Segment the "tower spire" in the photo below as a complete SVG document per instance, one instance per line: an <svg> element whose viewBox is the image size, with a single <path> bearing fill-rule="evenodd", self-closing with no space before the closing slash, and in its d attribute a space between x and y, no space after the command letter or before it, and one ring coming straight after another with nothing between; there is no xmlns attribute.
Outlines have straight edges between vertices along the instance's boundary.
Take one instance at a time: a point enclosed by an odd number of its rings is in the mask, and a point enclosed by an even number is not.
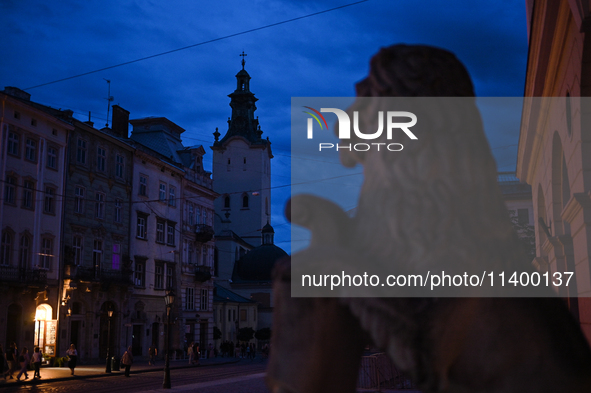
<svg viewBox="0 0 591 393"><path fill-rule="evenodd" d="M245 64L245 59L244 57L248 55L244 53L244 51L242 51L242 52L239 56L243 57L242 58L241 65L242 63L242 70L244 70Z"/></svg>

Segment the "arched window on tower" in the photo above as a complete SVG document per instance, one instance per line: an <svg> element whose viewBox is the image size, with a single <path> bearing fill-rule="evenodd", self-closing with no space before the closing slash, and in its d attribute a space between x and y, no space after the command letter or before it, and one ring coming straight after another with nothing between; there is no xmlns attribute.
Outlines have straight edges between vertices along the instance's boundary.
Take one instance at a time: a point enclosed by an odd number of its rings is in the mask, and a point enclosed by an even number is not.
<svg viewBox="0 0 591 393"><path fill-rule="evenodd" d="M230 209L230 196L226 195L224 198L224 208L226 209Z"/></svg>
<svg viewBox="0 0 591 393"><path fill-rule="evenodd" d="M242 208L248 208L249 206L249 200L248 195L244 194L242 198Z"/></svg>

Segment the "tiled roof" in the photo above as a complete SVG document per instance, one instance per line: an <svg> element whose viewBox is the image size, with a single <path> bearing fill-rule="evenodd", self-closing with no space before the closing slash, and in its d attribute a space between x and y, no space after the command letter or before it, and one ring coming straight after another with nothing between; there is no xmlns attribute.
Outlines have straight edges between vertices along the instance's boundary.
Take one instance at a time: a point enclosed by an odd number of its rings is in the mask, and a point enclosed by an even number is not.
<svg viewBox="0 0 591 393"><path fill-rule="evenodd" d="M254 301L237 294L234 292L219 285L214 283L214 293L213 302L223 302L244 303L254 303Z"/></svg>

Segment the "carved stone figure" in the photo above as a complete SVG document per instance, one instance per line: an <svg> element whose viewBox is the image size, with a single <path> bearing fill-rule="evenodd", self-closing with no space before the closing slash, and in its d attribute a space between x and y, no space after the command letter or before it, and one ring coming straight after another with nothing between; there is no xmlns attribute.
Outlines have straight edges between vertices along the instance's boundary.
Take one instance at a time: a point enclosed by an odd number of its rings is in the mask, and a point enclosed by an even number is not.
<svg viewBox="0 0 591 393"><path fill-rule="evenodd" d="M543 298L290 298L290 261L286 261L275 270L275 311L268 384L274 392L353 392L363 346L370 341L387 352L398 368L408 374L423 392L591 392L591 349L561 299L551 297ZM364 165L364 181L355 217L351 218L332 202L308 195L294 197L285 212L293 223L309 228L312 233L310 247L303 252L311 263L354 265L366 260L395 265L411 272L436 268L443 263L470 266L477 262L480 266L512 269L526 266L496 182L496 168L481 126L465 128L464 118L478 114L474 106L452 114L443 107L425 116L418 143L405 145L404 154L371 154L343 151L340 159L345 166ZM431 47L396 45L381 50L371 61L369 76L356 85L359 97L470 97L474 95L471 81L463 65L449 52Z"/></svg>

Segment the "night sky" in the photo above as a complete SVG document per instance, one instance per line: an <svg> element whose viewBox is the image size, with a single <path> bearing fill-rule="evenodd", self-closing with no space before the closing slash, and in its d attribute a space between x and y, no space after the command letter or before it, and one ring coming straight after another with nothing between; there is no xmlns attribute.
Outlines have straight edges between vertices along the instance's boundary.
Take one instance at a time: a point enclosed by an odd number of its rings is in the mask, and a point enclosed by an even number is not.
<svg viewBox="0 0 591 393"><path fill-rule="evenodd" d="M0 87L13 86L29 91L32 100L57 108L71 109L79 120L88 120L89 111L97 129L107 123L107 78L111 81L112 102L131 112L130 119L162 115L187 130L183 135L184 145L203 145L206 149L206 168L211 169L211 147L216 126L224 135L231 112L228 95L235 89L235 75L240 69L241 51L246 53L246 69L252 77L250 87L258 99L257 111L264 137L269 135L275 157L272 161L273 217L277 244L289 252L291 248L289 225L285 223L282 212L290 191L290 97L327 96L354 96L354 84L367 74L369 58L382 47L398 43L433 45L450 50L465 64L473 79L478 96L523 96L527 51L525 2L521 0L475 1L373 0L243 34L235 34L349 4L351 0L202 1L60 0L50 2L39 0L1 0L0 5L0 52ZM519 123L518 118L487 133L499 170L509 171L515 168ZM164 55L40 87L35 86L200 43L204 44Z"/></svg>

